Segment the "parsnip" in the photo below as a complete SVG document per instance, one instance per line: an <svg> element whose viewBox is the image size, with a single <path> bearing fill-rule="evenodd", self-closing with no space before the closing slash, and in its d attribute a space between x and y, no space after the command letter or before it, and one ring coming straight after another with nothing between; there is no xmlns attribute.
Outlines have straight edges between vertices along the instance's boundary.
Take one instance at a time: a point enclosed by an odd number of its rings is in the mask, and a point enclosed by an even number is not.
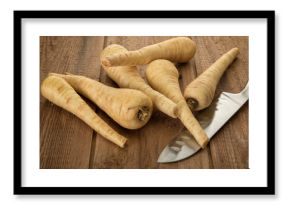
<svg viewBox="0 0 290 205"><path fill-rule="evenodd" d="M116 88L110 87L92 79L82 76L69 74L65 75L53 73L49 75L58 76L64 78L77 92L91 100L101 109L105 112L114 120L120 125L128 129L137 129L143 127L147 123L151 116L153 108L152 102L150 98L142 92L134 89Z"/></svg>
<svg viewBox="0 0 290 205"><path fill-rule="evenodd" d="M196 51L196 45L194 41L187 37L177 37L159 43L147 46L135 51L127 51L104 56L101 59L102 64L105 66L117 66L124 65L131 66L142 65L147 64L154 60L159 59L166 59L174 62L183 63L188 62L194 55Z"/></svg>
<svg viewBox="0 0 290 205"><path fill-rule="evenodd" d="M162 93L176 103L178 107L178 117L184 125L190 132L196 140L203 149L207 144L209 139L197 120L196 119L187 105L186 101L181 92L179 85L178 79L179 75L178 71L174 65L174 64L167 60L155 60L148 65L146 71L146 76L149 83L154 89Z"/></svg>
<svg viewBox="0 0 290 205"><path fill-rule="evenodd" d="M184 93L184 97L185 97L189 107L193 111L201 110L209 106L213 100L215 93L216 88L219 81L225 71L234 60L239 53L239 48L234 48L229 51L223 55L213 64L199 76L190 83L185 89Z"/></svg>
<svg viewBox="0 0 290 205"><path fill-rule="evenodd" d="M53 103L62 108L70 112L79 118L83 121L98 133L105 138L123 148L127 140L127 138L119 134L114 130L95 113L87 104L75 91L64 79L59 77L53 76L48 76L42 83L41 88L41 92L43 96Z"/></svg>
<svg viewBox="0 0 290 205"><path fill-rule="evenodd" d="M152 99L154 105L162 112L166 114L171 117L176 118L177 107L176 104L166 97L158 92L152 89L144 80L140 75L136 67L134 66L125 66L111 67L102 65L108 76L114 81L122 88L127 88L136 89L142 91ZM101 59L115 54L120 54L128 51L122 46L116 44L112 44L104 49L101 54Z"/></svg>

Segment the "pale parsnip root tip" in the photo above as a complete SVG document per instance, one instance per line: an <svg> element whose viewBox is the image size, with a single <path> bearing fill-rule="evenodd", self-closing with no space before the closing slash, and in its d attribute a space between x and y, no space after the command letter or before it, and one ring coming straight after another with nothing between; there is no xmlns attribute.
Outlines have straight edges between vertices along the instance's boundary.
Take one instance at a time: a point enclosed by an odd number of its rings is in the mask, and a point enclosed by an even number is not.
<svg viewBox="0 0 290 205"><path fill-rule="evenodd" d="M107 58L103 58L101 61L101 64L104 66L111 66L110 62Z"/></svg>

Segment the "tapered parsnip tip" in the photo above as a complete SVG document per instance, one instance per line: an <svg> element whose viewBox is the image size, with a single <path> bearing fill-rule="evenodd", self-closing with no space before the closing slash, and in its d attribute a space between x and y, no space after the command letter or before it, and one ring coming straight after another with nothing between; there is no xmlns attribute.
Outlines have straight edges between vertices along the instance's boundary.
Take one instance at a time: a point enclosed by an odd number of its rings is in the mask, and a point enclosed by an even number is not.
<svg viewBox="0 0 290 205"><path fill-rule="evenodd" d="M106 58L102 58L104 59L101 59L101 63L103 66L110 67L111 65L110 61Z"/></svg>
<svg viewBox="0 0 290 205"><path fill-rule="evenodd" d="M126 138L122 138L124 139L121 139L118 145L122 148L124 148L126 146L128 139Z"/></svg>
<svg viewBox="0 0 290 205"><path fill-rule="evenodd" d="M200 142L200 145L203 150L207 145L209 142L209 138L208 137L203 139L205 140L202 142Z"/></svg>
<svg viewBox="0 0 290 205"><path fill-rule="evenodd" d="M117 55L121 53L127 52L127 49L124 47L118 44L110 44L101 52L100 57L101 65L104 67L109 67L113 66L111 62L111 57Z"/></svg>
<svg viewBox="0 0 290 205"><path fill-rule="evenodd" d="M239 54L240 50L238 47L234 47L236 48L232 48L231 51L235 56Z"/></svg>

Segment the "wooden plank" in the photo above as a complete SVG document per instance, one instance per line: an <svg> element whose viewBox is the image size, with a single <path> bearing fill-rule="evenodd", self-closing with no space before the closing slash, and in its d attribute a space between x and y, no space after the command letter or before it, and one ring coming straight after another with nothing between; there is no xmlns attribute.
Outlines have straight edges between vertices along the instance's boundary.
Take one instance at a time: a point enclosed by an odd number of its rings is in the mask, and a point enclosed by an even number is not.
<svg viewBox="0 0 290 205"><path fill-rule="evenodd" d="M121 127L108 119L108 116L103 113L102 117L115 129L129 138L128 146L124 149L117 148L107 143L105 144L101 138L97 137L96 144L96 149L94 163L94 168L157 168L158 149L158 139L156 135L156 130L158 130L163 123L165 118L168 118L163 114L156 111L148 124L142 128L138 130L127 130ZM120 44L124 46L129 50L136 49L155 42L152 37L108 37L106 41L106 46L110 44L115 43ZM106 75L103 69L100 81L108 85L117 86ZM142 67L139 67L140 74L144 77L144 71Z"/></svg>
<svg viewBox="0 0 290 205"><path fill-rule="evenodd" d="M40 95L40 127L40 168L88 168L91 151L91 145L93 134L93 130L76 117L64 110L54 105ZM40 83L46 77L49 72L63 73L68 72L75 74L80 74L97 79L99 78L99 66L98 57L103 47L104 37L70 37L64 36L62 37L40 37ZM86 100L92 108L96 107Z"/></svg>
<svg viewBox="0 0 290 205"><path fill-rule="evenodd" d="M217 59L224 53L234 47L240 47L240 54L225 73L220 82L217 89L217 94L222 91L235 92L239 92L246 84L248 80L248 37L236 37L192 37L197 43L197 52L195 56L196 67L198 75L202 73L206 69ZM248 104L246 104L215 136L211 141L209 146L213 165L213 168L248 168Z"/></svg>
<svg viewBox="0 0 290 205"><path fill-rule="evenodd" d="M200 151L194 155L185 160L178 162L178 168L190 168L199 169L206 168L204 169L212 168L212 164L211 159L209 152L209 148L207 146L205 149ZM192 58L190 62L183 64L178 65L178 69L180 74L180 87L183 93L186 86L193 80L197 77L197 70L195 62L195 58Z"/></svg>
<svg viewBox="0 0 290 205"><path fill-rule="evenodd" d="M152 152L147 153L146 161L142 161L143 155L146 149L149 145L146 139L148 136L145 134L148 126L148 124L142 128L137 130L128 130L119 126L116 122L112 122L106 114L100 111L100 114L105 121L107 121L115 130L129 138L128 145L124 150L108 143L105 143L103 139L99 137L96 138L96 146L93 165L94 168L153 168L157 165L156 162L157 159L153 159ZM133 37L106 37L106 46L113 43L121 44L129 49L135 49L138 47L142 47L144 44L145 38L139 41ZM108 85L112 86L117 87L115 83L110 80L103 69L101 69L101 76L100 81ZM152 146L150 150L155 150Z"/></svg>

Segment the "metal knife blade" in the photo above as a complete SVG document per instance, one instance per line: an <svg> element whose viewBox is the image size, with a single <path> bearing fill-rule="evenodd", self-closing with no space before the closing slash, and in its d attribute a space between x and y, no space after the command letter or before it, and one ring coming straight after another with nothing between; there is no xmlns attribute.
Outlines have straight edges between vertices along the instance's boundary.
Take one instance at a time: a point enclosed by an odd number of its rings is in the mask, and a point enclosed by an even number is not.
<svg viewBox="0 0 290 205"><path fill-rule="evenodd" d="M220 128L241 108L248 99L248 83L243 90L239 93L235 93L223 92L212 102L211 106L206 109L199 112L196 116L201 125L204 129L210 140ZM190 133L185 129L180 133L164 148L159 157L157 162L162 163L166 163L179 161L193 155L201 148Z"/></svg>

